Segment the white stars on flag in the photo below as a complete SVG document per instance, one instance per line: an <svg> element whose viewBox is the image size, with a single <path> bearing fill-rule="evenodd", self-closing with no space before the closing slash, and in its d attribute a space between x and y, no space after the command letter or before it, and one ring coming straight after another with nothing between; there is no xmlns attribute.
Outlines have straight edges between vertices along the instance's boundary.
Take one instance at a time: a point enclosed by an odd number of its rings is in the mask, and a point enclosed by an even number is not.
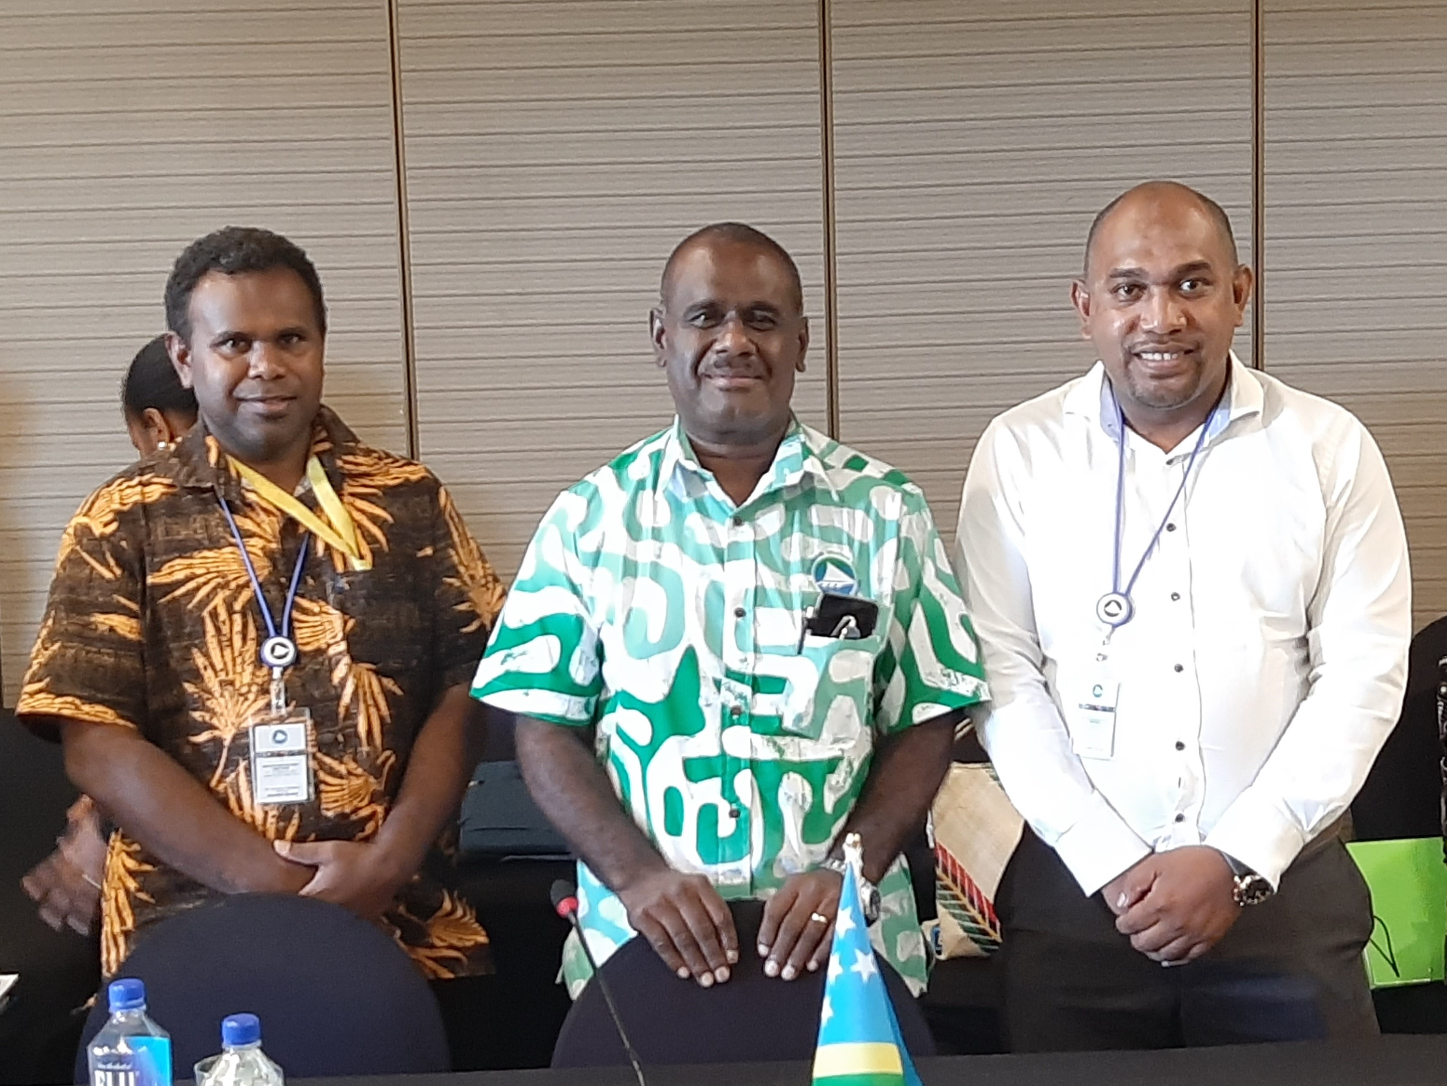
<svg viewBox="0 0 1447 1086"><path fill-rule="evenodd" d="M878 968L872 951L856 950L855 955L855 964L851 966L849 971L858 974L862 982L867 983L871 977L878 975Z"/></svg>

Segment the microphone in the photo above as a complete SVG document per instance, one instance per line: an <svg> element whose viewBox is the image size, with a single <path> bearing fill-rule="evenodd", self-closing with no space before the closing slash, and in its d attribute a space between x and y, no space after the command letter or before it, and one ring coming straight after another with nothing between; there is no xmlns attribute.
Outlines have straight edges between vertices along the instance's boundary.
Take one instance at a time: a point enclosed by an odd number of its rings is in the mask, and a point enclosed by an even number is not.
<svg viewBox="0 0 1447 1086"><path fill-rule="evenodd" d="M572 925L619 1037L636 1077L639 1086L647 1086L640 1060L627 1034L609 988L593 958L577 916L579 906L574 885L564 878L553 881L550 891L551 902L557 914Z"/></svg>

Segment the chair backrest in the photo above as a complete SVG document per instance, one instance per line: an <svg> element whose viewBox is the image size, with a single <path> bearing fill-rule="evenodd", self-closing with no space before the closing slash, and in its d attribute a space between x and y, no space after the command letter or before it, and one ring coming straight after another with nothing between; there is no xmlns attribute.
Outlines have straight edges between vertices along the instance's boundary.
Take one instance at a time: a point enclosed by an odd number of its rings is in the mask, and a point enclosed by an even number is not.
<svg viewBox="0 0 1447 1086"><path fill-rule="evenodd" d="M811 1059L817 1039L825 978L823 969L789 982L765 977L755 950L763 903L735 902L730 905L739 935L741 959L727 983L706 989L677 977L663 963L646 939L634 938L600 966L643 1067L678 1064L796 1061ZM589 983L573 1006L559 1036L551 1064L555 1067L607 1066L628 1063L597 983ZM934 1055L935 1050L925 1018L899 975L881 959L878 964L888 987L905 1045L915 1057Z"/></svg>
<svg viewBox="0 0 1447 1086"><path fill-rule="evenodd" d="M1439 836L1442 832L1442 739L1439 733L1437 710L1439 662L1447 652L1447 616L1426 626L1413 638L1410 650L1407 689L1399 720L1351 807L1354 833L1358 840L1388 840Z"/></svg>
<svg viewBox="0 0 1447 1086"><path fill-rule="evenodd" d="M340 908L314 899L285 895L237 895L161 921L139 938L119 975L145 980L150 1015L171 1034L175 1078L188 1079L195 1062L220 1050L219 1023L228 1014L251 1011L261 1018L264 1049L289 1078L436 1072L450 1070L447 1042L439 1009L427 982L406 954L378 928ZM86 1046L106 1021L104 988L86 1024L76 1062L76 1083L86 1082Z"/></svg>

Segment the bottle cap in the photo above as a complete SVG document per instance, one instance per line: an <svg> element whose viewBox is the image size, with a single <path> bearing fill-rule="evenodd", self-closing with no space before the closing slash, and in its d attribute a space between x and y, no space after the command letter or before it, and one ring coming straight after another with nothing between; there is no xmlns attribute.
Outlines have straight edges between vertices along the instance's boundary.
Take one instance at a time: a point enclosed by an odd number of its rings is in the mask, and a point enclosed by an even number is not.
<svg viewBox="0 0 1447 1086"><path fill-rule="evenodd" d="M256 1015L247 1012L228 1016L223 1020L221 1028L222 1042L224 1046L233 1047L255 1044L260 1041L261 1033L259 1020Z"/></svg>
<svg viewBox="0 0 1447 1086"><path fill-rule="evenodd" d="M136 978L124 978L113 981L108 988L108 1003L110 1012L127 1011L144 1009L146 1005L146 995L144 982Z"/></svg>

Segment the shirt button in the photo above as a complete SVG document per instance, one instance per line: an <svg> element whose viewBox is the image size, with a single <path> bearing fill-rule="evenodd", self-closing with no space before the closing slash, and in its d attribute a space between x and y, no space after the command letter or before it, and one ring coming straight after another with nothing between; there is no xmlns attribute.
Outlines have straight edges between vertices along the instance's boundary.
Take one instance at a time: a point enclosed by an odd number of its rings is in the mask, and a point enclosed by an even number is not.
<svg viewBox="0 0 1447 1086"><path fill-rule="evenodd" d="M1170 595L1170 599L1173 601L1180 601L1181 597L1180 593L1176 592L1172 592Z"/></svg>
<svg viewBox="0 0 1447 1086"><path fill-rule="evenodd" d="M1184 813L1177 813L1174 820L1177 823L1183 823L1186 817Z"/></svg>
<svg viewBox="0 0 1447 1086"><path fill-rule="evenodd" d="M736 618L744 619L746 612L744 607L740 606L734 609L734 614Z"/></svg>
<svg viewBox="0 0 1447 1086"><path fill-rule="evenodd" d="M1175 746L1176 751L1185 751L1185 743L1182 741L1176 741Z"/></svg>
<svg viewBox="0 0 1447 1086"><path fill-rule="evenodd" d="M737 527L741 527L743 524L742 518L735 516L731 518L731 522L732 526Z"/></svg>
<svg viewBox="0 0 1447 1086"><path fill-rule="evenodd" d="M740 719L743 713L742 707L735 705L730 708L729 713L730 717L735 720Z"/></svg>
<svg viewBox="0 0 1447 1086"><path fill-rule="evenodd" d="M742 813L739 807L735 806L731 806L728 812L731 818L736 819L740 818Z"/></svg>
<svg viewBox="0 0 1447 1086"><path fill-rule="evenodd" d="M1172 532L1176 531L1176 526L1173 522L1166 525L1166 530Z"/></svg>
<svg viewBox="0 0 1447 1086"><path fill-rule="evenodd" d="M1178 663L1179 664L1175 664L1173 670L1177 673L1181 673L1184 669L1183 665Z"/></svg>

